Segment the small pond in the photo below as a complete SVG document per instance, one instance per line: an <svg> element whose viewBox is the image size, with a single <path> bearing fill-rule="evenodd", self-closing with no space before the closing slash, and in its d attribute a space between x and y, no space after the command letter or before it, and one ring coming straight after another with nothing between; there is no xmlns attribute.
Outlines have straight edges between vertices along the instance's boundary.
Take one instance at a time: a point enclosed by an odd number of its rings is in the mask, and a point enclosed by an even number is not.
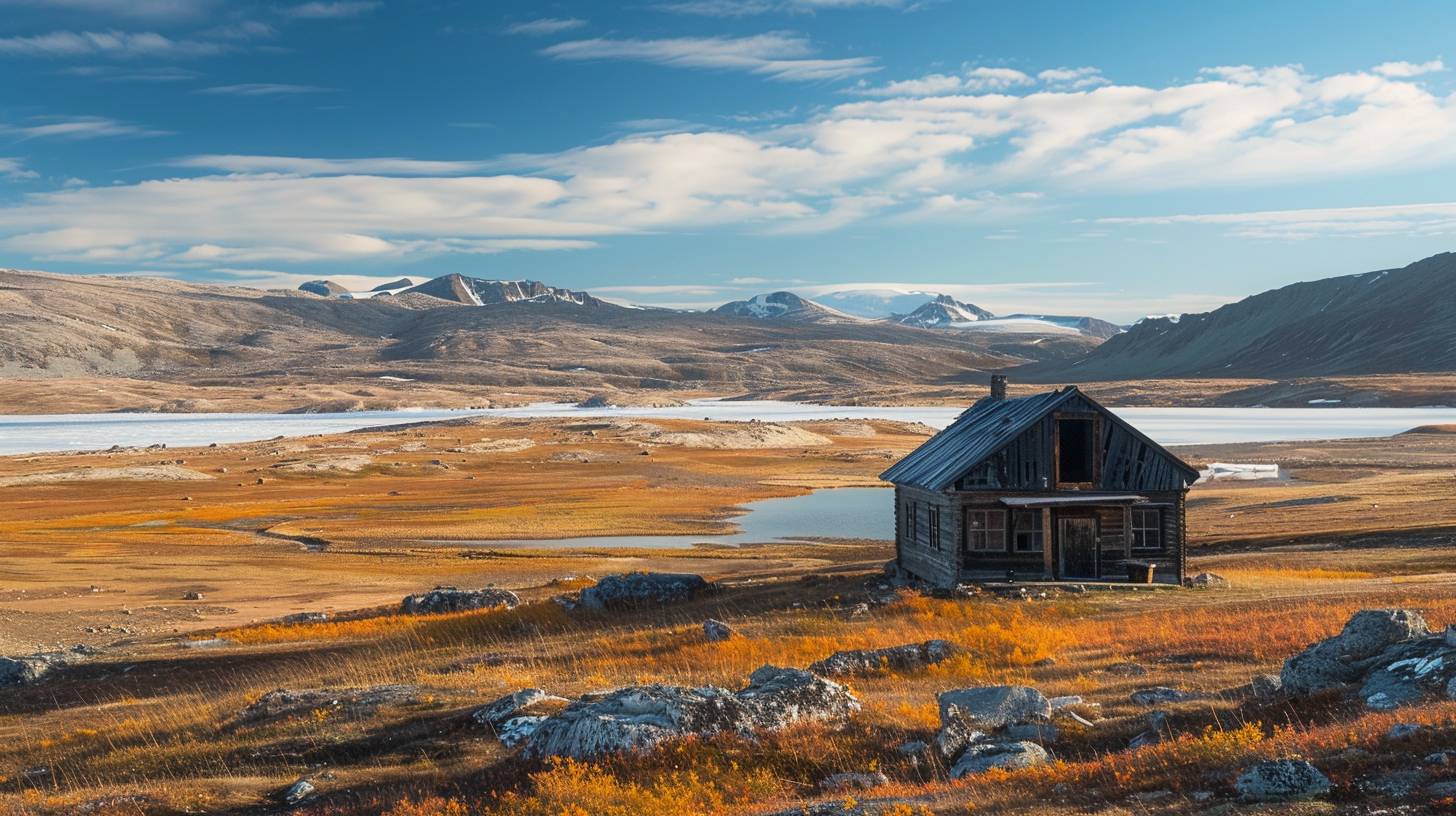
<svg viewBox="0 0 1456 816"><path fill-rule="evenodd" d="M738 532L718 535L669 535L597 536L557 539L451 541L447 543L473 545L491 549L679 548L702 544L722 546L803 541L819 538L846 538L894 540L893 490L885 488L837 488L820 490L802 496L768 499L747 503L741 509L744 514L731 520L740 528Z"/></svg>

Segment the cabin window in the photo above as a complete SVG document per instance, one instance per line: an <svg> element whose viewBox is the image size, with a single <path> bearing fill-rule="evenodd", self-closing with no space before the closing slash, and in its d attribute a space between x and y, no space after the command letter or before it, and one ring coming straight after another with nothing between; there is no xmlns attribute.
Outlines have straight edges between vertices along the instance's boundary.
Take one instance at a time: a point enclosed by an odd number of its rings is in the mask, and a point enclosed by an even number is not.
<svg viewBox="0 0 1456 816"><path fill-rule="evenodd" d="M1041 513L1037 511L1018 511L1014 514L1013 523L1013 546L1016 553L1042 553L1044 545L1044 537Z"/></svg>
<svg viewBox="0 0 1456 816"><path fill-rule="evenodd" d="M1006 548L1005 525L1005 512L1000 510L967 510L966 515L966 523L965 546L968 551L997 551L1004 552Z"/></svg>
<svg viewBox="0 0 1456 816"><path fill-rule="evenodd" d="M904 505L902 522L904 538L908 542L913 542L915 538L915 503L907 501Z"/></svg>
<svg viewBox="0 0 1456 816"><path fill-rule="evenodd" d="M1057 419L1057 482L1065 484L1089 484L1094 482L1095 424L1092 419L1083 418Z"/></svg>
<svg viewBox="0 0 1456 816"><path fill-rule="evenodd" d="M1161 519L1161 512L1156 509L1133 509L1132 514L1132 524L1133 550L1158 550L1163 549Z"/></svg>
<svg viewBox="0 0 1456 816"><path fill-rule="evenodd" d="M940 509L932 507L928 509L928 522L929 544L931 548L938 551L942 549L941 544L940 515Z"/></svg>

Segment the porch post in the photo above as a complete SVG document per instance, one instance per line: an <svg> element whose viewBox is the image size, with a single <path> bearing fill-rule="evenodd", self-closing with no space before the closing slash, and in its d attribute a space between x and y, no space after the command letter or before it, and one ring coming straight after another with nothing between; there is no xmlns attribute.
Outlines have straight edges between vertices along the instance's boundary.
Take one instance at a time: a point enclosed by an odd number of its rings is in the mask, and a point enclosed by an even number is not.
<svg viewBox="0 0 1456 816"><path fill-rule="evenodd" d="M1052 524L1051 507L1043 507L1041 511L1041 522L1043 534L1043 563L1046 580L1054 580L1056 576L1054 555L1053 550L1054 546Z"/></svg>

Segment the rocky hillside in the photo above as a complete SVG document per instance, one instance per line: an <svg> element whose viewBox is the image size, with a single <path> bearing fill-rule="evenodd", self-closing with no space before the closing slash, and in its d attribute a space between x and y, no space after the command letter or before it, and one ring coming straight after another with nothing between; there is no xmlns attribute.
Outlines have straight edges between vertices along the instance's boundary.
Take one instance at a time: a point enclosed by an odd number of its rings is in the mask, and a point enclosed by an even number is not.
<svg viewBox="0 0 1456 816"><path fill-rule="evenodd" d="M928 328L952 327L958 324L971 323L995 317L992 313L973 304L962 302L949 295L941 294L907 314L896 316L891 319L900 324Z"/></svg>
<svg viewBox="0 0 1456 816"><path fill-rule="evenodd" d="M553 287L540 282L527 280L508 281L483 279L457 274L449 274L408 289L403 293L425 295L449 302L475 306L514 303L562 303L580 306L602 307L606 303L584 292Z"/></svg>
<svg viewBox="0 0 1456 816"><path fill-rule="evenodd" d="M1018 373L1027 379L1084 381L1160 377L1229 377L1270 378L1445 371L1456 369L1456 253L1442 253L1402 268L1300 283L1258 294L1207 313L1146 319L1091 351L1085 358L1071 363L1033 366Z"/></svg>
<svg viewBox="0 0 1456 816"><path fill-rule="evenodd" d="M729 302L713 310L718 315L765 320L816 322L853 322L860 319L786 291L758 295L749 299Z"/></svg>

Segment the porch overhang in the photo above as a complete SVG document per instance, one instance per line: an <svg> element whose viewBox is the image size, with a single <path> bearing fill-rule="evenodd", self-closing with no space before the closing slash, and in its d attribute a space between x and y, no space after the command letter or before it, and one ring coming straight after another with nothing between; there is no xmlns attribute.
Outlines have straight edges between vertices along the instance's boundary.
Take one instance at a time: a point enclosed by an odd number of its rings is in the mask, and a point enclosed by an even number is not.
<svg viewBox="0 0 1456 816"><path fill-rule="evenodd" d="M1053 496L1029 497L1007 497L1000 499L1003 505L1014 508L1046 508L1070 506L1127 505L1145 503L1150 500L1145 496L1130 494L1117 494L1119 495Z"/></svg>

